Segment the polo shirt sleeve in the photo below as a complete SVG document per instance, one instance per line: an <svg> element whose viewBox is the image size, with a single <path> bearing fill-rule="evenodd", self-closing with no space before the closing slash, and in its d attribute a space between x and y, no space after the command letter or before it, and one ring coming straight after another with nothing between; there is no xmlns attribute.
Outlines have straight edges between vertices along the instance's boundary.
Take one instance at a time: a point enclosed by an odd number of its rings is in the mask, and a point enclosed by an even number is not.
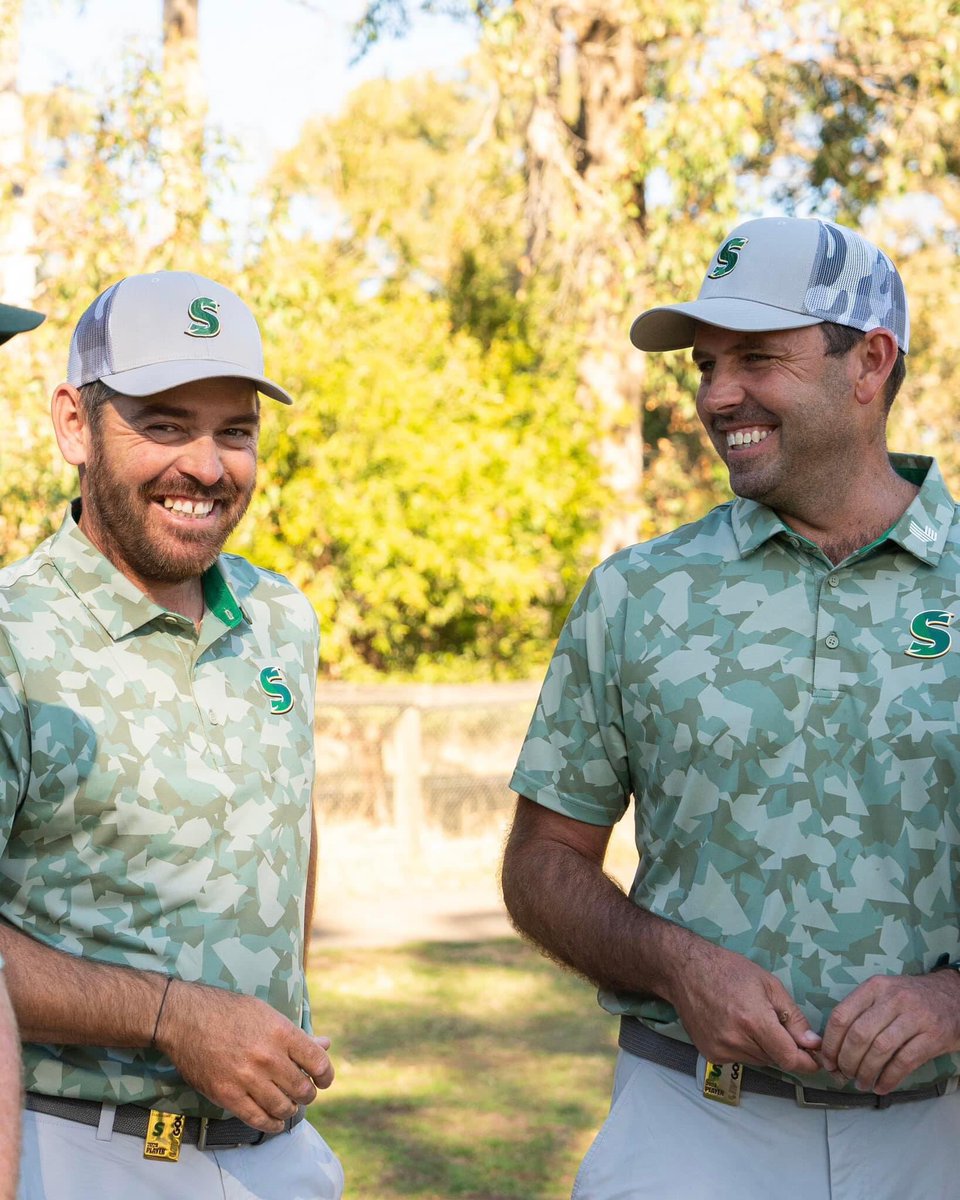
<svg viewBox="0 0 960 1200"><path fill-rule="evenodd" d="M552 810L590 824L608 826L619 820L629 804L631 790L623 714L616 630L624 606L615 593L623 581L600 566L592 574L570 612L558 640L510 786L516 792ZM611 600L616 607L611 623Z"/></svg>
<svg viewBox="0 0 960 1200"><path fill-rule="evenodd" d="M0 848L6 845L17 810L27 792L30 768L29 727L25 696L18 666L5 635L0 629Z"/></svg>

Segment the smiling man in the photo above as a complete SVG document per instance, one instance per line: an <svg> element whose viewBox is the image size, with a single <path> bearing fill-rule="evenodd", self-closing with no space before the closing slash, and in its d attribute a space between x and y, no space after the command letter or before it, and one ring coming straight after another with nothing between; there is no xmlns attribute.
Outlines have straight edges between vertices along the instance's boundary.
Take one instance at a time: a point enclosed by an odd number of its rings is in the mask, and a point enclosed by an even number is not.
<svg viewBox="0 0 960 1200"><path fill-rule="evenodd" d="M312 828L313 710L318 648L316 620L307 599L285 580L220 550L248 506L255 485L260 394L290 404L288 393L265 377L258 323L237 295L211 280L182 271L125 278L102 294L81 317L71 344L67 381L54 392L51 415L61 452L79 471L80 493L57 532L27 559L0 572L0 946L22 1035L26 1090L20 1200L70 1200L184 1197L336 1199L343 1189L340 1165L303 1110L333 1079L328 1038L311 1033L303 965Z"/></svg>
<svg viewBox="0 0 960 1200"><path fill-rule="evenodd" d="M694 523L613 556L595 570L564 626L512 783L520 798L503 866L503 893L516 925L549 953L600 985L601 1004L620 1019L620 1050L610 1115L579 1170L576 1200L748 1200L946 1199L956 1195L960 1164L960 931L958 814L960 667L951 626L960 608L960 521L932 459L886 452L886 416L905 374L909 324L903 286L891 259L855 232L825 221L771 218L743 223L719 247L696 300L649 310L634 321L630 337L644 351L691 348L700 376L696 408L738 497ZM632 800L640 863L628 898L601 871L610 831Z"/></svg>

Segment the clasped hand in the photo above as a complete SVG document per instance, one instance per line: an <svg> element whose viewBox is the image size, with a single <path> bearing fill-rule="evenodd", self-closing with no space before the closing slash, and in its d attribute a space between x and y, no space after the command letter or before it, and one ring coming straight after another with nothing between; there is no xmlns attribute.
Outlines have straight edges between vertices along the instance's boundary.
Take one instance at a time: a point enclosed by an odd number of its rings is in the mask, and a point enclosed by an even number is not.
<svg viewBox="0 0 960 1200"><path fill-rule="evenodd" d="M802 1010L775 976L742 956L719 947L703 943L687 956L668 995L696 1048L710 1061L775 1067L794 1074L811 1074L824 1069L840 1084L853 1080L859 1089L884 1095L898 1087L908 1075L936 1056L960 1050L960 979L954 970L919 976L874 976L860 985L832 1011L821 1038L810 1026Z"/></svg>

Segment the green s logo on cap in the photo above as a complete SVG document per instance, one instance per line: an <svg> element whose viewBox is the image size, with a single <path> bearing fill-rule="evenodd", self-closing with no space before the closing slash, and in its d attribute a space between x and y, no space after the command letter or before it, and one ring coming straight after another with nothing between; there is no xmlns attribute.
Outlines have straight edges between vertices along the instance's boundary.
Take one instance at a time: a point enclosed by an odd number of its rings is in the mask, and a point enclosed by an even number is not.
<svg viewBox="0 0 960 1200"><path fill-rule="evenodd" d="M288 712L292 709L294 702L292 693L286 683L285 678L281 670L274 666L269 666L260 671L259 680L261 688L270 699L271 712L276 715L281 715Z"/></svg>
<svg viewBox="0 0 960 1200"><path fill-rule="evenodd" d="M735 237L728 240L722 247L717 255L717 263L713 270L708 273L707 278L712 279L722 278L731 273L738 263L740 252L750 239L742 237Z"/></svg>
<svg viewBox="0 0 960 1200"><path fill-rule="evenodd" d="M199 297L191 302L188 309L188 314L192 322L185 332L190 336L197 337L215 337L221 332L221 324L218 316L219 304L211 298L205 297Z"/></svg>

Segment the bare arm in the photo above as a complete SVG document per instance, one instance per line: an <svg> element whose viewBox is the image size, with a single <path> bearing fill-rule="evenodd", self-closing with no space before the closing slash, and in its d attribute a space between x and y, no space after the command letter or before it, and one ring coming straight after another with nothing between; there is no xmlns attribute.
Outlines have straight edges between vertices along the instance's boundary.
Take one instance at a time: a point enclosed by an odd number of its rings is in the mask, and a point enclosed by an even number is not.
<svg viewBox="0 0 960 1200"><path fill-rule="evenodd" d="M306 972L311 944L317 878L318 832L315 808L311 801L311 837L305 895L304 918L303 965Z"/></svg>
<svg viewBox="0 0 960 1200"><path fill-rule="evenodd" d="M611 829L573 820L520 797L504 857L502 879L505 903L516 926L549 954L597 984L615 990L660 997L675 1006L686 1031L700 1052L712 1061L775 1065L790 1072L809 1073L820 1069L813 1056L821 1041L778 979L755 964L633 904L601 869Z"/></svg>
<svg viewBox="0 0 960 1200"><path fill-rule="evenodd" d="M16 1022L3 980L0 972L0 1200L14 1200L17 1190L19 1159L21 1093L20 1046Z"/></svg>
<svg viewBox="0 0 960 1200"><path fill-rule="evenodd" d="M329 1087L334 1075L328 1053L329 1039L310 1036L263 1001L229 991L174 979L166 995L155 1045L172 1060L187 1083L209 1099L259 1129L276 1133L300 1103L311 1103L318 1088ZM95 962L48 947L0 921L0 950L5 960L8 991L25 1041L137 1048L150 1046L167 980L166 975Z"/></svg>

